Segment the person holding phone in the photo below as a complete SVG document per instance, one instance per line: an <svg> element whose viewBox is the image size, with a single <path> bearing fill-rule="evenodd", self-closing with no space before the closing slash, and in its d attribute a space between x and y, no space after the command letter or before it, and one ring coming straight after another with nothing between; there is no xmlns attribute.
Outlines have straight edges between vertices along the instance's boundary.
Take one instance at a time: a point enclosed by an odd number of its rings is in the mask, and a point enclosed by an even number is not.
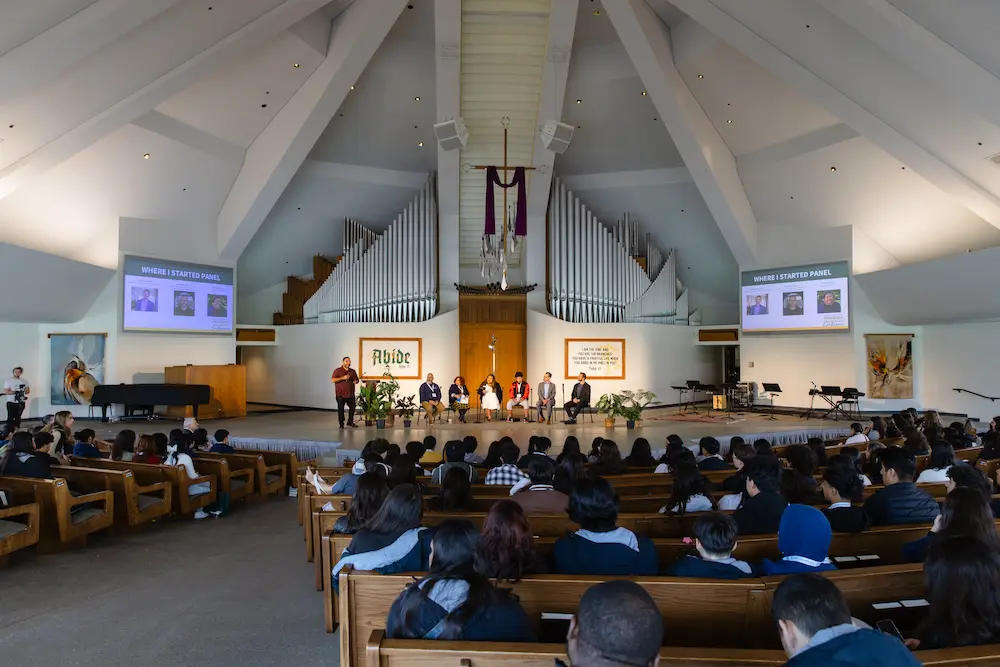
<svg viewBox="0 0 1000 667"><path fill-rule="evenodd" d="M7 416L6 427L15 429L20 428L21 420L26 404L27 397L30 393L30 384L22 378L23 368L19 366L13 369L11 378L4 381L4 392L7 406Z"/></svg>

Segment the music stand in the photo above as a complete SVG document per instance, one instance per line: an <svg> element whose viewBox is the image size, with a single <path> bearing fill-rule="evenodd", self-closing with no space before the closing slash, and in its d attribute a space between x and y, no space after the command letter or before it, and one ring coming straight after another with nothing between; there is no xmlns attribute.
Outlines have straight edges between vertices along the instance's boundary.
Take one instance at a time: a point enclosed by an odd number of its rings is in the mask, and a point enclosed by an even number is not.
<svg viewBox="0 0 1000 667"><path fill-rule="evenodd" d="M776 420L774 412L774 396L782 393L779 383L768 383L764 382L762 385L765 393L769 394L770 402L770 412L768 420Z"/></svg>
<svg viewBox="0 0 1000 667"><path fill-rule="evenodd" d="M686 380L685 383L690 391L690 396L688 406L693 410L695 414L698 414L697 401L697 393L700 389L701 384L700 381L694 380Z"/></svg>

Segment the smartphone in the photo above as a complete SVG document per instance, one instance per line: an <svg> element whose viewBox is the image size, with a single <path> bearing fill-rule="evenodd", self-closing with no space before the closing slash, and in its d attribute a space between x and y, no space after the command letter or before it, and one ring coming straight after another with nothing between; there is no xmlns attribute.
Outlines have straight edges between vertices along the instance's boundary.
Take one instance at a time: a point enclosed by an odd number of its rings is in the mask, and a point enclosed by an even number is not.
<svg viewBox="0 0 1000 667"><path fill-rule="evenodd" d="M877 629L883 633L897 638L901 641L905 641L898 628L892 620L879 620L876 624Z"/></svg>

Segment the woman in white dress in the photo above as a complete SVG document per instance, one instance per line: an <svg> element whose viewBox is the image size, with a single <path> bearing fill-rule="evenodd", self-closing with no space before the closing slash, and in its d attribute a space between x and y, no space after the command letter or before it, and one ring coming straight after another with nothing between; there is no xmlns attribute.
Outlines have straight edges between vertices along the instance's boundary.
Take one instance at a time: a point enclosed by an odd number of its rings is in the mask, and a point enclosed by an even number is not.
<svg viewBox="0 0 1000 667"><path fill-rule="evenodd" d="M486 412L486 417L487 421L492 421L494 411L500 410L499 394L500 390L493 374L489 374L479 388L479 393L481 400L481 406Z"/></svg>

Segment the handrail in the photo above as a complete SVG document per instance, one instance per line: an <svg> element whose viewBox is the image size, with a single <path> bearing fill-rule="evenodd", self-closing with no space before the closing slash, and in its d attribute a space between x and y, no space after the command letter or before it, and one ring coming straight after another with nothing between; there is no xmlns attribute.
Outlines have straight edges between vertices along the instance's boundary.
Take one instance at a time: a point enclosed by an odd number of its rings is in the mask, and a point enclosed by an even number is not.
<svg viewBox="0 0 1000 667"><path fill-rule="evenodd" d="M961 388L955 388L952 390L961 393L966 393L985 399L992 401L1000 400L1000 397L993 397L984 395L967 389Z"/></svg>

